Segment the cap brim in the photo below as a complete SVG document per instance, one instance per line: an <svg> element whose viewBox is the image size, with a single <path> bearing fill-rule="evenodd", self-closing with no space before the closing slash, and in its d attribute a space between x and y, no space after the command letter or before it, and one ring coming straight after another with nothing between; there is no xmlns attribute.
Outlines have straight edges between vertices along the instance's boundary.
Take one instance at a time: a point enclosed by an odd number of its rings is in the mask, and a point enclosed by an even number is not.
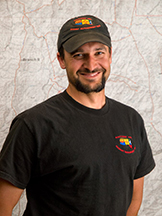
<svg viewBox="0 0 162 216"><path fill-rule="evenodd" d="M91 42L99 42L106 45L106 46L111 47L111 42L110 38L104 35L97 32L93 33L95 32L85 32L74 36L68 40L63 44L64 49L68 52L71 53L77 50L78 48L86 43Z"/></svg>

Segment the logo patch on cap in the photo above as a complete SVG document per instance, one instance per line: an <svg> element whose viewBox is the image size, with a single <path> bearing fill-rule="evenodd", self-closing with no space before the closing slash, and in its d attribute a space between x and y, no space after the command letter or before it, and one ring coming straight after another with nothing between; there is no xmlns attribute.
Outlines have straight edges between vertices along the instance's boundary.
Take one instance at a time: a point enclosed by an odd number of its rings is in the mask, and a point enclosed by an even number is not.
<svg viewBox="0 0 162 216"><path fill-rule="evenodd" d="M89 18L79 18L81 19L74 20L76 26L77 25L93 25L92 20Z"/></svg>

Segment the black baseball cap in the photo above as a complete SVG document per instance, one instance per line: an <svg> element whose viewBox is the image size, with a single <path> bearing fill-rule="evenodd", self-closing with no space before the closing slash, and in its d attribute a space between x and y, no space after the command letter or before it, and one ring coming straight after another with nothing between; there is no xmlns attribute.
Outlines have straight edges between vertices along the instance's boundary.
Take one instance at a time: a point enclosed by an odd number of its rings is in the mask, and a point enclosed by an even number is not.
<svg viewBox="0 0 162 216"><path fill-rule="evenodd" d="M81 46L88 42L99 42L111 47L111 38L107 27L105 23L100 19L94 16L90 15L86 15L84 16L80 16L73 18L69 20L64 24L60 30L58 38L57 46L58 50L58 52L62 45L63 47L67 52L71 53L78 49Z"/></svg>

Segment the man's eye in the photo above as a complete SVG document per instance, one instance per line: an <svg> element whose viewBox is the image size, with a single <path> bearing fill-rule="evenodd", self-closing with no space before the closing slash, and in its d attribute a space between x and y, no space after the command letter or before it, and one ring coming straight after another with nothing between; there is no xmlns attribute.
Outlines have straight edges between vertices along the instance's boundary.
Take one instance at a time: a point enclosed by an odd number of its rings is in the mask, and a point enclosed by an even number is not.
<svg viewBox="0 0 162 216"><path fill-rule="evenodd" d="M83 57L83 54L79 53L77 53L72 56L75 58L79 58Z"/></svg>
<svg viewBox="0 0 162 216"><path fill-rule="evenodd" d="M104 53L100 51L99 51L95 54L98 55L102 55Z"/></svg>

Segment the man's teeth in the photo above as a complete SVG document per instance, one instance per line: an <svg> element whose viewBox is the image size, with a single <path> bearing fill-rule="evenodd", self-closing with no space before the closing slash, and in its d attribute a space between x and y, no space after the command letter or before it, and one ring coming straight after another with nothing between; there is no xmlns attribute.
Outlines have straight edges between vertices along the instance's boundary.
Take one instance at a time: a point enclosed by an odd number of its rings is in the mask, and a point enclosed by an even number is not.
<svg viewBox="0 0 162 216"><path fill-rule="evenodd" d="M98 74L98 72L90 74L92 76L94 76Z"/></svg>
<svg viewBox="0 0 162 216"><path fill-rule="evenodd" d="M93 73L82 73L82 75L89 76L91 76L92 77L97 75L98 73L99 72L95 72Z"/></svg>

